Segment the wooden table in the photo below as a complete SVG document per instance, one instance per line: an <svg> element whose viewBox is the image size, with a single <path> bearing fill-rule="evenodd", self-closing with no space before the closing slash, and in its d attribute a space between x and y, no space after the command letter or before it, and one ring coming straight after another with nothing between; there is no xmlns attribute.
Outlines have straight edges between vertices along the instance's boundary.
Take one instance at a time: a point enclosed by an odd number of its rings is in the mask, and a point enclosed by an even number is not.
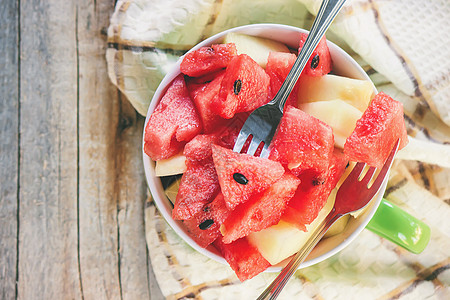
<svg viewBox="0 0 450 300"><path fill-rule="evenodd" d="M91 1L84 0L74 1L47 0L43 1L3 1L0 8L0 191L0 299L163 299L154 278L146 246L144 231L144 204L148 194L141 161L141 138L144 120L110 82L107 75L105 58L106 32L115 2L103 0Z"/></svg>

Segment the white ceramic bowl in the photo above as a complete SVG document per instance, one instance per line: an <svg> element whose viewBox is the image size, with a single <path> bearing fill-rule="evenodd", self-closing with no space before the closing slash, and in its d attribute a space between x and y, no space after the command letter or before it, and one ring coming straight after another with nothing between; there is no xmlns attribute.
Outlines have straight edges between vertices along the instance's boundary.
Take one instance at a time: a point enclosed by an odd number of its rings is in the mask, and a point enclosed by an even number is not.
<svg viewBox="0 0 450 300"><path fill-rule="evenodd" d="M318 263L340 251L353 241L357 236L366 226L374 214L380 202L386 186L386 181L380 191L375 197L368 208L356 218L351 218L344 232L338 235L322 240L314 249L303 263L298 268L303 268ZM156 205L163 217L178 235L187 243L196 250L212 259L226 264L225 260L214 247L202 248L193 240L182 226L180 221L175 220L171 218L172 207L170 202L165 195L160 179L155 176L154 162L143 152L144 167L148 185ZM213 44L221 43L224 36L229 32L235 32L267 38L284 43L293 48L297 48L299 43L299 33L306 33L306 30L290 26L275 24L255 24L234 28L217 34L205 40L192 48L192 51L204 46L209 46ZM357 79L365 79L370 81L369 77L353 58L332 42L328 41L328 45L331 55L333 63L333 72L340 75ZM166 90L168 85L180 72L179 66L181 61L181 58L178 62L163 79L153 97L147 113L146 123ZM266 271L279 271L281 266L273 266ZM373 91L376 92L375 86Z"/></svg>

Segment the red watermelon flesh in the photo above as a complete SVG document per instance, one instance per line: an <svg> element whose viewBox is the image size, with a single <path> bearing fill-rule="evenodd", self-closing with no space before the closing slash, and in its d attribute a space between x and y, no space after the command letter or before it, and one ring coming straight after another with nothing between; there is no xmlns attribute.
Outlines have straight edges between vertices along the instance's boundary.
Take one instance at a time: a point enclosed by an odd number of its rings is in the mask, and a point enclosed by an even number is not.
<svg viewBox="0 0 450 300"><path fill-rule="evenodd" d="M192 218L188 220L184 220L183 223L193 239L202 247L206 248L210 244L219 237L221 237L220 226L228 216L230 212L227 208L224 201L223 196L220 192L211 203L207 204Z"/></svg>
<svg viewBox="0 0 450 300"><path fill-rule="evenodd" d="M201 47L200 49L187 53L184 57L180 65L180 69L182 73L193 77L197 77L202 76L208 73L216 71L227 67L232 58L236 56L237 54L236 46L232 43L227 44L217 44L210 47Z"/></svg>
<svg viewBox="0 0 450 300"><path fill-rule="evenodd" d="M216 143L220 146L230 149L233 148L240 131L243 125L248 117L249 113L245 112L243 113L239 113L235 115L232 119L228 119L225 123L218 126L216 130L211 134L216 135L218 139Z"/></svg>
<svg viewBox="0 0 450 300"><path fill-rule="evenodd" d="M289 173L285 173L281 178L260 194L255 195L248 201L237 206L225 221L221 229L224 243L230 243L238 239L246 236L252 232L256 232L278 223L289 201L293 196L300 182L297 177Z"/></svg>
<svg viewBox="0 0 450 300"><path fill-rule="evenodd" d="M331 192L335 187L339 180L345 170L348 161L345 155L338 150L335 150L332 156L329 170L322 173L310 170L303 171L299 176L301 183L289 203L282 218L285 221L293 224L302 230L306 230L305 226L311 223L318 215L320 211L324 206Z"/></svg>
<svg viewBox="0 0 450 300"><path fill-rule="evenodd" d="M330 160L334 147L334 138L331 127L323 122L292 106L287 106L279 126L272 142L269 158L280 162L289 169L297 176L301 170L312 169L317 172L321 173L328 169Z"/></svg>
<svg viewBox="0 0 450 300"><path fill-rule="evenodd" d="M215 98L212 109L223 118L230 119L237 113L251 111L268 102L268 92L270 80L264 69L246 54L242 54L233 58L226 69L225 75L222 82L218 97Z"/></svg>
<svg viewBox="0 0 450 300"><path fill-rule="evenodd" d="M194 105L189 96L183 76L181 75L174 79L155 110L150 117L145 129L144 142L144 152L153 160L159 160L167 158L179 152L183 148L184 144L198 134L201 130L201 124L200 119Z"/></svg>
<svg viewBox="0 0 450 300"><path fill-rule="evenodd" d="M199 77L192 77L186 76L186 80L187 84L191 83L200 85L203 84L209 83L214 80L214 79L225 71L225 69L219 69L216 71L211 72Z"/></svg>
<svg viewBox="0 0 450 300"><path fill-rule="evenodd" d="M286 78L294 63L296 59L296 55L292 53L278 52L270 52L268 58L266 68L266 72L270 78L270 82L269 97L270 99L274 98ZM297 103L298 84L296 84L287 101L285 105L291 105L295 106Z"/></svg>
<svg viewBox="0 0 450 300"><path fill-rule="evenodd" d="M187 160L191 161L195 161L199 162L206 161L212 162L212 152L211 145L216 142L217 138L216 136L212 135L200 134L195 137L189 142L185 145L183 153Z"/></svg>
<svg viewBox="0 0 450 300"><path fill-rule="evenodd" d="M271 265L259 252L256 247L250 244L245 237L228 244L223 243L220 238L213 243L234 271L239 279L242 282L255 276L267 269Z"/></svg>
<svg viewBox="0 0 450 300"><path fill-rule="evenodd" d="M207 204L211 202L220 190L220 188L215 169L214 164L209 160L198 162L187 160L187 169L182 176L172 215L173 219L184 220L192 218Z"/></svg>
<svg viewBox="0 0 450 300"><path fill-rule="evenodd" d="M399 149L403 148L408 143L408 139L403 116L403 105L381 91L375 96L362 116L357 122L354 130L347 139L344 145L344 153L353 161L359 161L364 162L374 167L381 168L388 156L396 141L400 139Z"/></svg>
<svg viewBox="0 0 450 300"><path fill-rule="evenodd" d="M243 116L241 113L229 120L225 120L225 123L218 125L216 130L208 134L200 134L195 137L185 145L183 153L188 160L195 161L202 161L206 159L212 160L212 152L211 145L214 144L229 149L233 148L240 130L248 115Z"/></svg>
<svg viewBox="0 0 450 300"><path fill-rule="evenodd" d="M214 80L206 84L206 86L197 91L193 98L195 104L200 116L202 121L203 127L205 133L209 133L222 124L224 124L225 120L215 113L211 108L214 98L218 95L221 85L222 80L224 76L223 72L218 73Z"/></svg>
<svg viewBox="0 0 450 300"><path fill-rule="evenodd" d="M192 77L186 77L185 79L187 88L191 99L195 99L195 97L205 89L207 88L208 82L204 83L195 82Z"/></svg>
<svg viewBox="0 0 450 300"><path fill-rule="evenodd" d="M232 210L239 204L247 201L253 195L266 189L281 177L285 172L283 167L280 163L264 158L256 157L246 154L240 154L233 151L216 145L212 145L212 154L214 163L221 189L225 199L228 208Z"/></svg>
<svg viewBox="0 0 450 300"><path fill-rule="evenodd" d="M325 35L323 36L315 50L313 52L305 67L304 71L307 75L314 76L322 76L329 73L332 68L332 62L330 53L327 44ZM308 35L301 32L301 36L299 44L299 53L305 42Z"/></svg>

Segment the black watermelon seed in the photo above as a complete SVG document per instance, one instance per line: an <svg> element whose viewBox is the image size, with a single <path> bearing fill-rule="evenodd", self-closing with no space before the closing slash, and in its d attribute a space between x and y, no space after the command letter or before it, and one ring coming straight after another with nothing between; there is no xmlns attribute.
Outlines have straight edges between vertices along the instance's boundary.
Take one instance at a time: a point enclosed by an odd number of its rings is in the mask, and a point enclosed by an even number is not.
<svg viewBox="0 0 450 300"><path fill-rule="evenodd" d="M321 185L325 183L325 180L316 177L316 179L315 177L312 181L312 185L317 186L317 185Z"/></svg>
<svg viewBox="0 0 450 300"><path fill-rule="evenodd" d="M248 182L248 180L243 174L239 173L234 173L233 175L233 179L238 183L244 185L246 185Z"/></svg>
<svg viewBox="0 0 450 300"><path fill-rule="evenodd" d="M319 64L320 58L318 54L316 54L313 58L311 62L311 68L313 69L317 68Z"/></svg>
<svg viewBox="0 0 450 300"><path fill-rule="evenodd" d="M199 228L202 230L206 230L211 227L214 223L214 220L208 219L199 224Z"/></svg>
<svg viewBox="0 0 450 300"><path fill-rule="evenodd" d="M238 95L241 90L242 85L242 81L239 79L235 81L234 84L234 94L237 95Z"/></svg>

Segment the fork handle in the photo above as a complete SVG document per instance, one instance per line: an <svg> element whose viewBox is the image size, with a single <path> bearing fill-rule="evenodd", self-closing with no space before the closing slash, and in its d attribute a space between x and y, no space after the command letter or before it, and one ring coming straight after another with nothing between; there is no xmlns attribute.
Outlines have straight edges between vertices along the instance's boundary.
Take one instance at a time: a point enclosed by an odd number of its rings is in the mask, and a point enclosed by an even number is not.
<svg viewBox="0 0 450 300"><path fill-rule="evenodd" d="M256 300L271 299L276 299L284 287L298 267L305 259L312 250L322 238L328 230L343 214L337 214L334 209L329 214L322 223L315 229L313 233L299 252L298 251L276 278Z"/></svg>
<svg viewBox="0 0 450 300"><path fill-rule="evenodd" d="M288 97L296 83L311 55L326 31L340 10L345 0L323 0L321 6L312 26L309 34L294 64L276 95L270 104L277 105L282 112Z"/></svg>

